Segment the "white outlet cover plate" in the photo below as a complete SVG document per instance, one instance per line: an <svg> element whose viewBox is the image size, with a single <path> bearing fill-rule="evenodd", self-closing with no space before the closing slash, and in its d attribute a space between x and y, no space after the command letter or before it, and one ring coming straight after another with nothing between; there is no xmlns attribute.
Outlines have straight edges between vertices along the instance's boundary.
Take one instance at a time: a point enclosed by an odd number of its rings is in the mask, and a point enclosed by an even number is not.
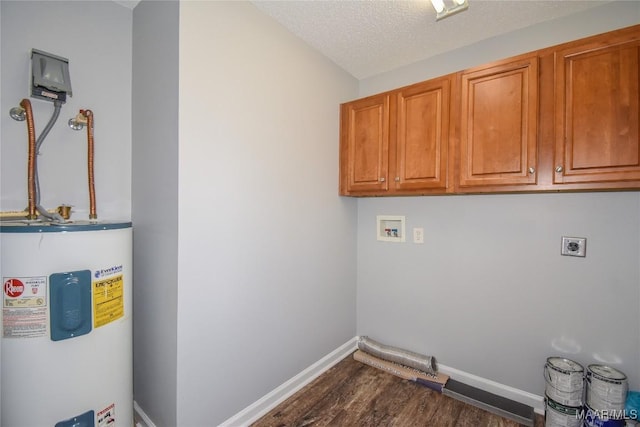
<svg viewBox="0 0 640 427"><path fill-rule="evenodd" d="M417 228L413 228L413 242L417 244L423 244L424 242L424 228L420 227L415 227Z"/></svg>
<svg viewBox="0 0 640 427"><path fill-rule="evenodd" d="M561 255L569 256L584 257L586 256L586 238L576 237L567 237L563 236L562 238Z"/></svg>

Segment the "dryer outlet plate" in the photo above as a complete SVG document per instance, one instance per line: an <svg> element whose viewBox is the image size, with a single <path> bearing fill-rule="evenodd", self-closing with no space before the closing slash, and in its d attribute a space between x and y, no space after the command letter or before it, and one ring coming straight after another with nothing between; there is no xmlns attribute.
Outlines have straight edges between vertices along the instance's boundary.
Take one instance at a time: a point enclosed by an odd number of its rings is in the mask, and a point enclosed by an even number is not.
<svg viewBox="0 0 640 427"><path fill-rule="evenodd" d="M563 237L562 238L561 255L569 256L586 257L586 238L576 237Z"/></svg>

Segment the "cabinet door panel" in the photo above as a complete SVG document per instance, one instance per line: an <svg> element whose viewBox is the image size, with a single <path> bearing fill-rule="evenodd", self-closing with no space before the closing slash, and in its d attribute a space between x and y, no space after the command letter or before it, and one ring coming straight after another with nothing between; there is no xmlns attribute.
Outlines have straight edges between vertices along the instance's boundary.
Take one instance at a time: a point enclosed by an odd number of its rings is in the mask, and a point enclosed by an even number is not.
<svg viewBox="0 0 640 427"><path fill-rule="evenodd" d="M600 182L632 180L640 180L639 99L639 70L640 42L636 41L607 47L582 47L560 52L556 56L557 83L556 90L556 145L555 156L556 172L554 176L554 183Z"/></svg>
<svg viewBox="0 0 640 427"><path fill-rule="evenodd" d="M395 173L395 188L400 190L415 189L447 189L447 163L449 136L450 94L452 76L442 79L434 80L408 87L399 91L395 95L396 108Z"/></svg>
<svg viewBox="0 0 640 427"><path fill-rule="evenodd" d="M461 132L460 139L460 170L459 183L460 187L532 184L536 184L537 144L538 62L537 57L533 56L518 61L480 70L463 73L462 78Z"/></svg>
<svg viewBox="0 0 640 427"><path fill-rule="evenodd" d="M342 117L345 135L343 138L346 145L343 152L346 157L346 179L347 191L385 191L388 187L387 173L388 174L389 131L389 95L384 95L364 99L343 105Z"/></svg>

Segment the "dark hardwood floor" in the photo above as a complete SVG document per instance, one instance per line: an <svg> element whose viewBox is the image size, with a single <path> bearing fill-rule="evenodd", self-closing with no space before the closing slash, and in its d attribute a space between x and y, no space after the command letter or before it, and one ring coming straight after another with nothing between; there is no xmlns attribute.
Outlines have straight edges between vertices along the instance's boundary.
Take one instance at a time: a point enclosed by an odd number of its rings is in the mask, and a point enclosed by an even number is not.
<svg viewBox="0 0 640 427"><path fill-rule="evenodd" d="M402 379L354 360L351 355L340 362L253 424L252 427L309 426L423 426L446 427L517 427L518 423L458 401L410 381ZM544 420L538 416L536 420L536 427L544 427Z"/></svg>

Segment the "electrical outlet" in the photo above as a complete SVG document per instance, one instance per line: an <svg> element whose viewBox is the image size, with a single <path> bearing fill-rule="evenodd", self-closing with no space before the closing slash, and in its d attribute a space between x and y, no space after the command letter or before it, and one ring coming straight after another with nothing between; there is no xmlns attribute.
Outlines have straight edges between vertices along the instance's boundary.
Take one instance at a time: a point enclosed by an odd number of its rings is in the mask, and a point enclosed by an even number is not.
<svg viewBox="0 0 640 427"><path fill-rule="evenodd" d="M413 242L419 244L423 244L424 242L424 229L422 228L413 228Z"/></svg>
<svg viewBox="0 0 640 427"><path fill-rule="evenodd" d="M563 235L562 239L561 254L567 256L586 257L586 238L570 237L564 237Z"/></svg>

